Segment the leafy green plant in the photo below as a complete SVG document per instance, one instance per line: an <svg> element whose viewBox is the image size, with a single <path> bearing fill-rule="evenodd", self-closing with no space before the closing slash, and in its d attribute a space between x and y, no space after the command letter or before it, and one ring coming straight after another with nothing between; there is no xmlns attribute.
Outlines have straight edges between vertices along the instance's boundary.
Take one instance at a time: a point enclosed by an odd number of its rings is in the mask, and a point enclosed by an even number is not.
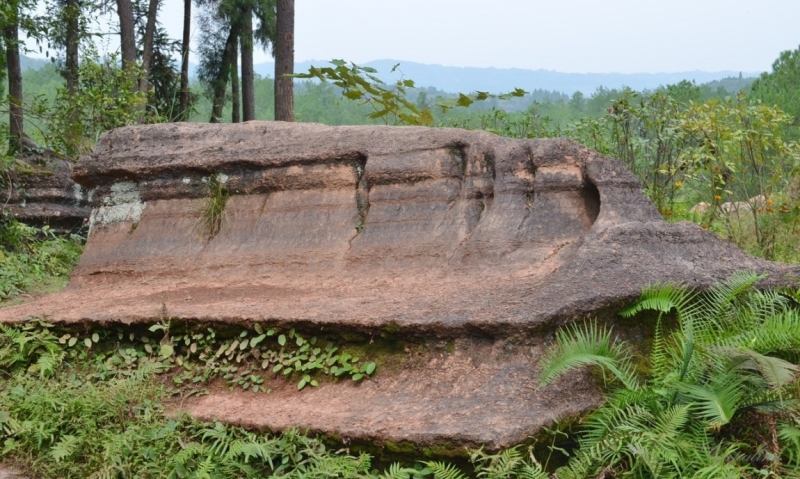
<svg viewBox="0 0 800 479"><path fill-rule="evenodd" d="M160 374L170 374L176 393L189 395L203 393L202 386L217 378L223 379L229 388L269 393L270 389L264 387L265 377L295 379L298 390L318 386L320 374L332 379L347 378L359 382L375 374L376 362L365 362L329 341L323 342L314 337L306 339L293 329L285 332L255 324L252 329L243 329L232 336L220 337L214 329L174 333L166 319L144 330L119 326L91 329L59 328L41 321L15 326L0 326L0 364L12 371L26 370L30 373L49 375L57 364L64 360L80 362L90 360L99 365L95 374L101 379L116 377L129 377L144 370Z"/></svg>
<svg viewBox="0 0 800 479"><path fill-rule="evenodd" d="M789 298L777 292L755 290L752 285L765 277L742 271L705 293L698 293L674 284L662 284L647 288L636 303L619 314L626 318L646 310L658 312L648 375L640 378L632 364L632 352L626 344L614 343L611 330L592 322L560 331L542 363L541 381L545 384L576 368L591 366L600 368L613 382L605 404L584 419L577 452L564 469L559 471L559 477L584 477L601 474L622 474L637 477L736 477L758 473L751 464L741 458L746 449L757 450L754 444L726 441L716 435L745 411L754 410L774 414L789 414L796 409L796 380L800 368L794 363L800 343L800 310ZM663 316L674 312L679 326L673 331L665 329ZM783 467L779 462L769 465L775 472Z"/></svg>
<svg viewBox="0 0 800 479"><path fill-rule="evenodd" d="M393 124L433 126L433 117L431 110L426 106L421 106L408 99L408 90L416 88L413 80L400 78L391 86L376 76L377 70L371 67L363 67L351 62L349 66L344 60L331 60L332 67L311 67L307 73L295 74L293 77L307 79L315 78L323 82L329 82L340 88L343 96L371 107L374 111L368 115L368 119L383 119L386 124ZM468 107L477 101L483 101L491 98L498 99L505 99L524 96L527 92L518 88L509 93L498 95L482 92L471 94L459 93L456 99L438 98L437 103L443 113L455 107ZM399 64L395 64L390 73L398 71Z"/></svg>
<svg viewBox="0 0 800 479"><path fill-rule="evenodd" d="M29 116L37 120L40 127L38 132L43 138L47 146L59 153L72 157L77 157L91 151L102 133L123 126L136 124L146 101L146 95L135 88L141 72L135 67L121 68L118 58L113 55L105 60L92 57L92 51L87 54L81 62L78 74L79 84L76 92L70 93L64 86L58 89L55 98L50 101L44 95L36 97L29 108Z"/></svg>

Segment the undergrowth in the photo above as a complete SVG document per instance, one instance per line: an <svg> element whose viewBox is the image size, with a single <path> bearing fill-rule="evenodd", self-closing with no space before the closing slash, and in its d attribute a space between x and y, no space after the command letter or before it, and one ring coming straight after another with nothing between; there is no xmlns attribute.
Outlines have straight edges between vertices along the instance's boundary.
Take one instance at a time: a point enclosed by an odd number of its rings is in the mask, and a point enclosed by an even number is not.
<svg viewBox="0 0 800 479"><path fill-rule="evenodd" d="M48 227L37 228L29 226L3 215L0 219L0 305L21 294L39 289L60 280L66 280L79 258L83 250L84 238L77 235L57 235Z"/></svg>
<svg viewBox="0 0 800 479"><path fill-rule="evenodd" d="M557 472L559 478L609 477L664 478L695 477L797 477L800 472L800 427L799 377L800 325L800 291L758 291L753 285L766 277L742 271L702 294L675 284L661 284L646 289L637 303L619 313L626 318L648 309L659 313L649 359L649 370L643 375L633 366L631 345L615 341L610 329L591 322L562 329L542 363L541 381L548 384L570 370L591 365L602 370L609 386L605 404L585 418L578 439L579 447L567 466ZM677 316L677 329L668 330L661 316L673 313Z"/></svg>
<svg viewBox="0 0 800 479"><path fill-rule="evenodd" d="M46 478L249 478L275 477L298 478L360 478L453 479L467 477L458 466L440 461L419 461L378 468L369 454L353 454L346 448L330 450L322 439L290 429L278 435L264 434L222 424L198 422L179 412L169 413L167 406L176 389L162 377L168 369L168 358L181 357L173 344L144 341L134 360L124 344L110 348L112 342L126 340L113 330L106 338L101 333L88 331L81 335L59 332L46 323L35 322L0 329L0 365L3 371L0 383L0 460L20 468L32 476ZM472 451L470 474L493 479L512 477L547 478L541 466L531 454L520 448L513 448L495 456L481 451Z"/></svg>
<svg viewBox="0 0 800 479"><path fill-rule="evenodd" d="M298 390L318 386L321 377L362 381L375 373L377 365L342 350L333 341L322 341L315 337L307 339L292 329L285 332L257 324L250 328L228 328L222 333L210 327L190 331L182 325L165 320L147 327L119 325L84 329L76 327L67 328L40 321L33 321L14 326L0 325L0 367L23 370L44 377L53 376L63 362L69 365L93 364L93 376L100 380L118 376L127 377L143 371L168 377L173 388L173 393L188 396L207 393L205 386L215 380L222 380L229 389L249 390L255 393L271 393L264 385L265 379L278 378L296 381ZM182 328L176 332L170 328Z"/></svg>

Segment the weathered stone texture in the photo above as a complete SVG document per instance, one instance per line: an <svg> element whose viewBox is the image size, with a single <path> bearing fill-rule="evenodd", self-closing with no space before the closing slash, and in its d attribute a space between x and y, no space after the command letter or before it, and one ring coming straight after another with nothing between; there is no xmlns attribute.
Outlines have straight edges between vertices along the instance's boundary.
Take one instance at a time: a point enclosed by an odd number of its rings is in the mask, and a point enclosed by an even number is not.
<svg viewBox="0 0 800 479"><path fill-rule="evenodd" d="M22 165L13 177L5 178L0 183L5 190L0 197L3 202L3 209L19 220L37 226L47 225L55 230L62 232L75 231L82 228L91 211L88 203L87 192L71 179L72 170L74 163L68 160L58 159L51 156L29 156L21 160Z"/></svg>

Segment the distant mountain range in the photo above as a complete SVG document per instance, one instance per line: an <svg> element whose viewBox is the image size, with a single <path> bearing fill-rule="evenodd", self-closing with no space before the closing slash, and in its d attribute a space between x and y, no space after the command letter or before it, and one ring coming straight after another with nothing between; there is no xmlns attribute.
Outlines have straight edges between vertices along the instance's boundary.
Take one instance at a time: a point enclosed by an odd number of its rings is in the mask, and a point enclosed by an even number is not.
<svg viewBox="0 0 800 479"><path fill-rule="evenodd" d="M537 70L466 67L453 67L387 59L368 62L360 65L375 68L379 72L377 76L385 81L397 80L401 73L390 74L392 67L399 63L398 69L406 79L413 79L418 87L432 87L445 92L463 92L486 91L496 93L508 92L518 87L530 91L540 89L572 94L578 90L588 96L600 87L611 88L629 87L635 90L653 89L663 85L678 83L683 80L689 80L701 84L733 77L757 77L761 72L742 72L728 71L708 72L700 71L665 73L635 73L631 74L617 73L565 73L541 69ZM254 65L255 73L265 77L272 77L274 73L274 62L265 62ZM329 61L305 61L295 64L295 73L307 72L312 65L319 67L329 66ZM49 61L22 56L23 69L32 68L39 68ZM190 76L195 76L196 64L190 64Z"/></svg>
<svg viewBox="0 0 800 479"><path fill-rule="evenodd" d="M385 81L399 78L399 74L389 75L394 65L398 64L404 78L413 79L418 87L431 87L448 92L461 92L486 91L495 93L508 92L518 87L530 91L537 89L548 90L571 94L578 90L588 96L600 87L611 88L629 87L635 90L655 89L660 86L688 80L701 84L732 77L757 77L761 72L739 72L730 71L708 72L701 71L666 73L636 73L632 74L614 73L565 73L541 69L537 70L442 66L395 60L375 60L360 65L374 68L380 72L377 76ZM274 63L267 62L254 65L254 69L260 76L274 76ZM310 66L329 66L328 61L307 61L296 64L294 72L307 72Z"/></svg>

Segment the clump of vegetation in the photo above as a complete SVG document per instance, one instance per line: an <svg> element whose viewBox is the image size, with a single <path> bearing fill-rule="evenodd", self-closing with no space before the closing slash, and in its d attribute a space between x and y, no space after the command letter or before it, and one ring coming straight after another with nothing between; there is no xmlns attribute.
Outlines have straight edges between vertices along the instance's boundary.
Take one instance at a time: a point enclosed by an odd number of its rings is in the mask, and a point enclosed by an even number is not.
<svg viewBox="0 0 800 479"><path fill-rule="evenodd" d="M44 144L56 152L74 158L92 151L102 133L120 127L138 123L148 96L143 92L135 89L139 71L133 68L124 69L120 67L118 58L112 56L102 61L98 58L92 58L89 51L90 56L81 63L78 72L79 81L75 91L70 91L64 86L57 88L54 98L50 99L45 95L35 96L28 109L29 118L37 128L37 132ZM149 121L157 122L158 118L150 116Z"/></svg>
<svg viewBox="0 0 800 479"><path fill-rule="evenodd" d="M567 466L558 471L558 478L603 476L660 477L779 477L800 472L798 441L798 349L800 345L800 306L797 292L758 291L752 285L765 277L743 271L703 294L670 283L647 288L638 301L620 314L626 318L648 309L659 313L646 377L639 376L632 363L632 352L627 344L613 341L611 330L592 322L563 329L542 364L541 382L546 385L572 369L591 366L600 368L610 387L605 404L584 419L578 448ZM678 325L673 331L665 327L663 316L674 312ZM753 415L772 427L760 432Z"/></svg>
<svg viewBox="0 0 800 479"><path fill-rule="evenodd" d="M113 326L84 329L58 327L41 321L25 323L19 326L0 326L0 365L11 370L19 370L49 378L62 363L97 363L95 374L101 379L116 376L131 376L142 370L171 377L174 392L185 396L207 393L203 386L216 379L222 379L228 387L265 393L272 391L264 386L265 376L297 380L297 389L301 390L307 386L317 387L320 375L333 379L344 378L360 381L373 375L377 366L345 351L331 341L320 341L315 337L305 339L293 329L286 332L256 324L250 329L227 330L224 335L211 328L175 332L179 325L166 321L146 327Z"/></svg>
<svg viewBox="0 0 800 479"><path fill-rule="evenodd" d="M225 208L230 195L225 185L227 178L220 173L215 175L210 175L205 181L208 188L208 195L204 200L200 217L200 227L202 236L208 241L212 239L218 234L222 227L225 216Z"/></svg>
<svg viewBox="0 0 800 479"><path fill-rule="evenodd" d="M20 223L4 214L0 219L0 304L5 302L25 292L50 289L63 285L80 256L83 248L84 238L77 235L64 236L55 234L48 226L37 228Z"/></svg>

